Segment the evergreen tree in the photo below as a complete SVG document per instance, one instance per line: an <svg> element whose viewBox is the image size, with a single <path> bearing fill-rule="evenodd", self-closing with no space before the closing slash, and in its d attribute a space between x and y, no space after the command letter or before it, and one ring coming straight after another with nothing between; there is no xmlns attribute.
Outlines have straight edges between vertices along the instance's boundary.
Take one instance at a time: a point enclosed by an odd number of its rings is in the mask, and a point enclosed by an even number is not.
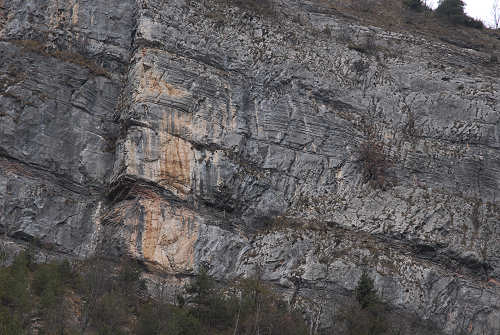
<svg viewBox="0 0 500 335"><path fill-rule="evenodd" d="M408 8L415 11L421 11L424 7L424 3L423 5L422 0L403 0L403 4Z"/></svg>
<svg viewBox="0 0 500 335"><path fill-rule="evenodd" d="M206 267L202 267L199 273L196 277L194 281L186 287L186 292L192 295L192 302L200 305L207 304L212 296L215 289L215 281L208 275L208 271Z"/></svg>
<svg viewBox="0 0 500 335"><path fill-rule="evenodd" d="M388 320L389 313L385 305L379 299L375 290L373 281L366 272L363 272L355 290L355 302L351 303L347 303L339 310L337 318L339 322L339 334L344 335L381 335L392 334ZM398 334L398 329L394 326L394 334Z"/></svg>
<svg viewBox="0 0 500 335"><path fill-rule="evenodd" d="M378 303L379 301L376 290L375 290L373 281L366 272L363 272L361 277L355 290L356 298L360 305L363 309L374 305Z"/></svg>
<svg viewBox="0 0 500 335"><path fill-rule="evenodd" d="M464 4L463 0L442 0L436 10L436 14L441 17L445 17L449 19L452 23L464 23L466 20L466 16L464 10Z"/></svg>

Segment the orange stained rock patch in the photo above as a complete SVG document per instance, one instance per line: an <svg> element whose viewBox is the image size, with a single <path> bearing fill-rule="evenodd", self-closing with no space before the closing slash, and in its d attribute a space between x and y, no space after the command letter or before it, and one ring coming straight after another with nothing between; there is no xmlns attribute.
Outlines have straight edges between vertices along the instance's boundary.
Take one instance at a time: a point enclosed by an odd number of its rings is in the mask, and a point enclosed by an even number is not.
<svg viewBox="0 0 500 335"><path fill-rule="evenodd" d="M180 210L174 211L170 208L162 207L162 202L158 200L144 200L140 202L145 212L144 221L142 222L138 219L137 225L143 225L141 237L137 234L133 236L131 246L133 247L141 245L143 250L136 250L139 254L141 251L145 260L159 265L167 271L178 272L191 271L194 260L194 248L198 233L198 226L195 222L193 214L186 210ZM137 242L137 238L141 239L140 244L134 243Z"/></svg>
<svg viewBox="0 0 500 335"><path fill-rule="evenodd" d="M14 174L20 176L34 177L33 176L33 175L32 171L31 171L21 164L8 160L4 158L0 158L0 173L2 172Z"/></svg>
<svg viewBox="0 0 500 335"><path fill-rule="evenodd" d="M181 112L177 110L172 110L168 111L165 111L162 118L161 130L171 134L187 133L191 133L194 131L193 126L193 114Z"/></svg>
<svg viewBox="0 0 500 335"><path fill-rule="evenodd" d="M491 277L488 281L488 283L492 284L496 286L500 287L500 282L492 278Z"/></svg>
<svg viewBox="0 0 500 335"><path fill-rule="evenodd" d="M189 121L177 117L167 112L162 119L161 130L159 134L160 158L159 163L159 171L156 172L156 177L161 185L168 185L183 193L189 192L191 185L191 163L194 159L194 154L191 143L179 137L173 136L170 132L180 131L180 128L189 127Z"/></svg>
<svg viewBox="0 0 500 335"><path fill-rule="evenodd" d="M157 133L149 129L140 129L141 134L139 143L131 138L126 141L126 149L127 173L144 177L153 181L175 192L179 195L188 193L191 189L191 168L194 157L194 153L191 143L179 137L173 135L169 133L169 129L178 127L187 121L180 119L175 119L175 125L164 117L160 129Z"/></svg>
<svg viewBox="0 0 500 335"><path fill-rule="evenodd" d="M177 88L174 86L160 79L160 75L158 75L152 71L142 72L142 76L140 82L141 93L148 93L148 91L155 94L165 94L172 97L181 98L187 96L188 92L182 89Z"/></svg>
<svg viewBox="0 0 500 335"><path fill-rule="evenodd" d="M182 139L165 133L166 140L162 149L162 157L160 167L159 178L180 191L184 192L190 189L191 161L195 158L190 143Z"/></svg>
<svg viewBox="0 0 500 335"><path fill-rule="evenodd" d="M77 25L78 24L79 12L79 3L77 2L73 5L72 10L72 23L73 25Z"/></svg>
<svg viewBox="0 0 500 335"><path fill-rule="evenodd" d="M155 253L159 238L161 234L161 224L159 221L160 216L158 202L154 201L146 201L142 203L145 206L146 214L144 218L143 227L144 230L141 237L142 239L141 241L142 251L144 258L151 261L155 261ZM138 223L140 226L141 222Z"/></svg>

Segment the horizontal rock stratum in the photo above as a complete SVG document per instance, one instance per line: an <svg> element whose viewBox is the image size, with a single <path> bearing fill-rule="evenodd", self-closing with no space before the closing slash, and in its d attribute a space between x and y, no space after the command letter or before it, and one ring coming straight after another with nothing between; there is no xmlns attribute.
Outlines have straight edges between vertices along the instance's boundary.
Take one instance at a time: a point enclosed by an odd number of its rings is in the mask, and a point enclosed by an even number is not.
<svg viewBox="0 0 500 335"><path fill-rule="evenodd" d="M330 326L332 307L352 290L364 269L369 271L382 298L399 309L437 323L450 335L466 329L470 334L497 335L500 331L500 91L498 64L492 66L486 53L438 42L413 34L391 32L361 24L328 8L323 1L280 0L265 11L214 0L73 0L63 1L7 0L0 3L0 228L13 251L36 237L47 256L84 258L100 252L110 256L129 255L173 276L191 276L204 264L221 281L260 273L263 279L274 284L291 303L303 302L319 327Z"/></svg>

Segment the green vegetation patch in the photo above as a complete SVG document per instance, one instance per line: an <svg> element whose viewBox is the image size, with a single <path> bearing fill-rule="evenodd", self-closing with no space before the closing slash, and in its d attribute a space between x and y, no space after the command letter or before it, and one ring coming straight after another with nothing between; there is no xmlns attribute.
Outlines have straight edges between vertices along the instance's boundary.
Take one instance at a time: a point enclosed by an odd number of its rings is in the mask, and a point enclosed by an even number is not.
<svg viewBox="0 0 500 335"><path fill-rule="evenodd" d="M67 261L35 264L30 252L22 252L16 256L12 266L0 267L0 335L47 334L85 334L108 335L131 334L146 335L255 334L260 333L281 335L288 334L307 334L307 328L301 315L292 311L268 286L258 279L244 279L222 287L203 270L185 289L186 295L179 295L176 302L166 297L167 286L159 282L154 298L149 295L144 282L141 278L142 266L129 260L118 263L96 258L71 264Z"/></svg>

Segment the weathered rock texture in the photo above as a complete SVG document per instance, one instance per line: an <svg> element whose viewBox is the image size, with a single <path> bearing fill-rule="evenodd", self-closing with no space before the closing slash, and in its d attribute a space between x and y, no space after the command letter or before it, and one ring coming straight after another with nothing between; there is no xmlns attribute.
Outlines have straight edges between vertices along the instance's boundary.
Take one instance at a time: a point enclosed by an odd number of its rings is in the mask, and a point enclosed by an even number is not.
<svg viewBox="0 0 500 335"><path fill-rule="evenodd" d="M363 269L369 269L383 298L402 310L436 322L450 335L466 329L471 334L497 335L500 330L500 107L498 68L488 63L489 55L434 42L413 35L391 33L351 22L320 2L278 1L271 7L236 6L224 1L145 0L0 1L0 224L5 240L14 245L36 238L44 250L73 257L85 257L99 252L132 256L170 274L191 275L204 263L220 280L261 273L262 278L277 285L293 304L303 300L312 319L322 327L330 326L333 307L352 290ZM376 160L366 159L366 150L375 152Z"/></svg>

